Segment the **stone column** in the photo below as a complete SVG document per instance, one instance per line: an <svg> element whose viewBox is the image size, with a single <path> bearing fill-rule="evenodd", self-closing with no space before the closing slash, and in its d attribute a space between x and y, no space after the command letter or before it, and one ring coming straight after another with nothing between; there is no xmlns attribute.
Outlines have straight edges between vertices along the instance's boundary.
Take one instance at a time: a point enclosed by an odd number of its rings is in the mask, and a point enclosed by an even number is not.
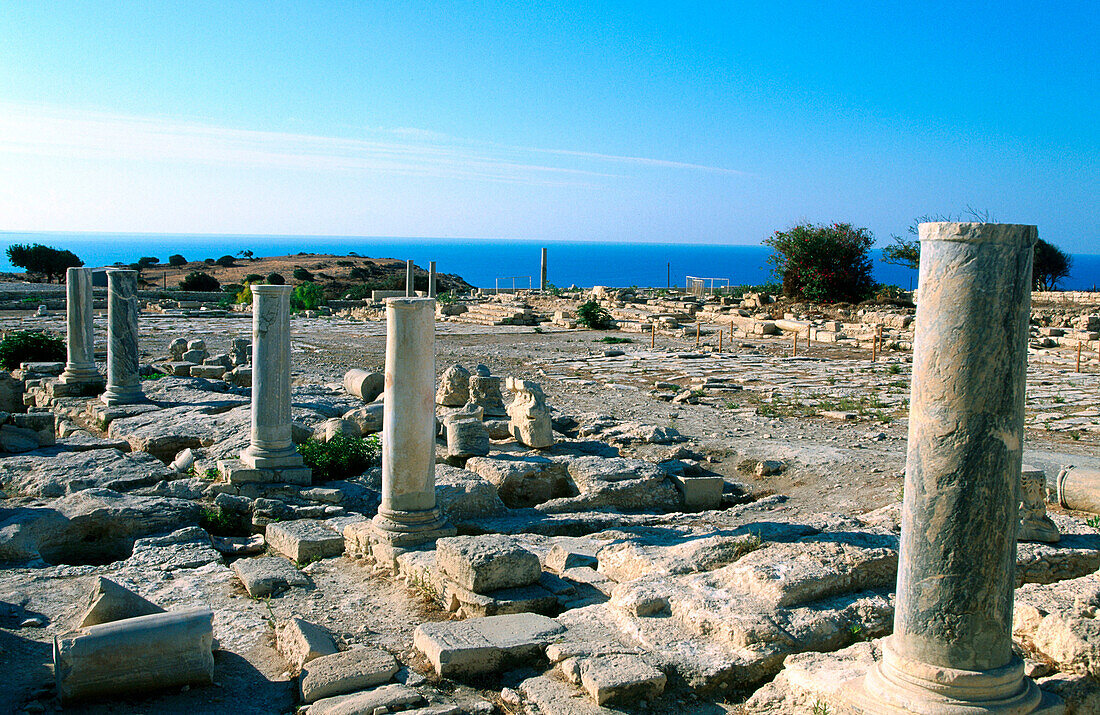
<svg viewBox="0 0 1100 715"><path fill-rule="evenodd" d="M290 388L290 333L289 302L292 285L253 285L251 289L253 297L253 359L250 445L241 452L241 462L247 467L254 469L281 469L302 467L303 462L292 440Z"/></svg>
<svg viewBox="0 0 1100 715"><path fill-rule="evenodd" d="M102 389L104 380L96 368L94 357L94 319L91 269L82 267L67 268L66 277L67 352L66 368L57 381L63 384L95 386Z"/></svg>
<svg viewBox="0 0 1100 715"><path fill-rule="evenodd" d="M429 261L429 274L428 297L435 298L437 290L436 285L436 261Z"/></svg>
<svg viewBox="0 0 1100 715"><path fill-rule="evenodd" d="M540 291L545 292L547 289L547 248L543 247L541 251L540 278Z"/></svg>
<svg viewBox="0 0 1100 715"><path fill-rule="evenodd" d="M1023 673L1023 661L1013 654L1011 637L1019 480L1021 465L1032 251L1038 233L1034 226L968 223L925 223L920 225L921 254L901 543L893 635L883 641L883 658L868 674L858 705L867 713L1033 713L1040 709L1041 692Z"/></svg>
<svg viewBox="0 0 1100 715"><path fill-rule="evenodd" d="M406 297L416 297L414 285L414 264L412 260L407 260L406 283Z"/></svg>
<svg viewBox="0 0 1100 715"><path fill-rule="evenodd" d="M436 428L434 402L435 364L434 326L435 300L430 298L391 298L386 301L387 333L382 441L382 491L381 504L373 523L375 533L381 540L393 545L412 545L455 533L436 506L435 487L435 442Z"/></svg>
<svg viewBox="0 0 1100 715"><path fill-rule="evenodd" d="M110 406L141 402L144 398L141 387L139 373L138 328L138 309L136 293L138 272L133 270L108 270L107 274L108 284L108 321L107 382L105 391L101 397L103 403Z"/></svg>

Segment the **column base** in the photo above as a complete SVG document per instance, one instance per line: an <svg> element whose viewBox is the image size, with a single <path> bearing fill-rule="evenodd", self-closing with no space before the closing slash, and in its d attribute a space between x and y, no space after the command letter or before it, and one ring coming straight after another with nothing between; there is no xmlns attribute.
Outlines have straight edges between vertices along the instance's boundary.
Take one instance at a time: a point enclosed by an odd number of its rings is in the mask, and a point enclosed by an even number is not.
<svg viewBox="0 0 1100 715"><path fill-rule="evenodd" d="M82 379L78 380L74 379L65 380L64 374L57 380L46 383L45 388L50 397L81 397L98 396L104 391L105 381L101 378Z"/></svg>
<svg viewBox="0 0 1100 715"><path fill-rule="evenodd" d="M312 482L312 470L304 466L273 468L255 468L247 465L237 460L217 460L217 467L220 475L223 480L231 484L238 485L248 483L259 483L290 484L300 486L310 486Z"/></svg>
<svg viewBox="0 0 1100 715"><path fill-rule="evenodd" d="M839 700L850 712L871 715L1062 715L1065 706L1058 697L1040 690L1032 680L1023 676L1023 662L1017 657L1004 667L989 671L968 671L936 666L903 658L890 650L889 638L882 641L883 658L871 666L864 677L854 678L842 684L836 693Z"/></svg>
<svg viewBox="0 0 1100 715"><path fill-rule="evenodd" d="M380 508L371 523L371 533L372 541L380 541L392 546L410 546L433 542L437 539L456 535L457 531L442 514L438 508L411 512L388 510Z"/></svg>
<svg viewBox="0 0 1100 715"><path fill-rule="evenodd" d="M241 451L240 462L247 467L253 469L281 469L304 468L304 461L293 444L286 448L275 450L260 448L252 445Z"/></svg>
<svg viewBox="0 0 1100 715"><path fill-rule="evenodd" d="M119 387L107 386L106 391L100 396L100 400L104 405L111 406L135 404L146 402L147 400L141 389L140 385L135 386Z"/></svg>
<svg viewBox="0 0 1100 715"><path fill-rule="evenodd" d="M66 364L66 367L59 377L58 382L62 384L77 384L98 383L102 386L105 386L106 381L102 374L98 372L94 365L88 365L84 366L71 364Z"/></svg>

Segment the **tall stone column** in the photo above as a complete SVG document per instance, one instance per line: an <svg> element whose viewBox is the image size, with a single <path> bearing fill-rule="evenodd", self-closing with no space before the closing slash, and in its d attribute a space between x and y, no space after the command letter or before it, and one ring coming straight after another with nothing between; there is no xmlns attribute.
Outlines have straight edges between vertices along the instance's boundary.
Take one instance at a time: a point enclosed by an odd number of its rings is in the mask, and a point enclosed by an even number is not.
<svg viewBox="0 0 1100 715"><path fill-rule="evenodd" d="M429 261L429 274L428 297L435 298L437 290L436 283L436 261Z"/></svg>
<svg viewBox="0 0 1100 715"><path fill-rule="evenodd" d="M414 264L412 260L407 260L406 273L406 297L415 297L414 276Z"/></svg>
<svg viewBox="0 0 1100 715"><path fill-rule="evenodd" d="M435 487L435 359L434 328L435 300L430 298L394 298L386 300L387 330L382 445L382 498L373 526L377 538L391 545L413 545L456 533L446 521L436 504Z"/></svg>
<svg viewBox="0 0 1100 715"><path fill-rule="evenodd" d="M883 643L883 659L868 673L858 705L867 713L1021 713L1050 712L1034 682L1024 677L1022 660L1013 654L1011 635L1023 422L1032 254L1038 231L1034 226L969 223L924 223L919 226L921 248L908 445L894 631Z"/></svg>
<svg viewBox="0 0 1100 715"><path fill-rule="evenodd" d="M250 445L241 452L241 461L246 467L264 470L302 467L303 462L292 440L290 386L290 331L289 302L292 285L253 285L251 289L253 298L253 359Z"/></svg>
<svg viewBox="0 0 1100 715"><path fill-rule="evenodd" d="M547 248L543 247L541 250L540 275L540 291L545 292L547 289Z"/></svg>
<svg viewBox="0 0 1100 715"><path fill-rule="evenodd" d="M58 379L59 383L76 387L90 388L96 391L104 387L104 381L95 364L94 357L94 319L91 269L81 267L71 267L66 270L67 358L65 369Z"/></svg>
<svg viewBox="0 0 1100 715"><path fill-rule="evenodd" d="M107 382L105 391L101 397L103 403L110 406L136 403L144 400L139 375L137 280L138 272L133 270L108 270L107 274L108 286L108 321Z"/></svg>

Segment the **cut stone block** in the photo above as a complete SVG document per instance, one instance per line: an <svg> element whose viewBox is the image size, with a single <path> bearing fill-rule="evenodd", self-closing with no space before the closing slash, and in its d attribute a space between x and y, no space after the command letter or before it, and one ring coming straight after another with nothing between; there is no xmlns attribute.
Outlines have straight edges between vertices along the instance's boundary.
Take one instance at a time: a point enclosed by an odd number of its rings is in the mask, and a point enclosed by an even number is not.
<svg viewBox="0 0 1100 715"><path fill-rule="evenodd" d="M407 686L399 684L391 684L363 692L326 698L316 701L309 709L310 715L356 715L404 711L411 707L423 703L425 698L417 691Z"/></svg>
<svg viewBox="0 0 1100 715"><path fill-rule="evenodd" d="M164 609L110 580L102 577L97 577L89 599L89 607L80 620L79 627L83 628L105 623L164 612Z"/></svg>
<svg viewBox="0 0 1100 715"><path fill-rule="evenodd" d="M213 682L212 630L213 612L205 607L187 611L160 613L91 626L76 634L55 638L53 653L54 671L59 697L63 700L153 690Z"/></svg>
<svg viewBox="0 0 1100 715"><path fill-rule="evenodd" d="M204 364L202 365L193 365L190 369L190 376L196 378L217 379L221 379L226 371L226 367L219 365L210 365Z"/></svg>
<svg viewBox="0 0 1100 715"><path fill-rule="evenodd" d="M437 541L436 556L437 568L461 586L475 593L488 594L499 589L526 586L537 582L542 569L537 555L522 547L516 539L501 535L484 535L445 538Z"/></svg>
<svg viewBox="0 0 1100 715"><path fill-rule="evenodd" d="M232 484L259 483L283 483L304 486L312 485L312 470L306 467L266 468L254 468L246 466L238 460L218 460L217 465L222 479Z"/></svg>
<svg viewBox="0 0 1100 715"><path fill-rule="evenodd" d="M318 657L308 662L303 666L301 674L301 694L304 702L311 703L320 699L362 690L386 683L396 674L400 666L392 655L378 648L364 647Z"/></svg>
<svg viewBox="0 0 1100 715"><path fill-rule="evenodd" d="M298 617L292 617L278 628L276 634L276 643L277 649L291 667L296 670L302 669L303 665L317 658L337 653L337 647L331 635L321 627Z"/></svg>
<svg viewBox="0 0 1100 715"><path fill-rule="evenodd" d="M672 475L673 482L682 495L685 509L692 510L710 510L719 508L721 504L724 485L724 479L720 476L689 477L678 475Z"/></svg>
<svg viewBox="0 0 1100 715"><path fill-rule="evenodd" d="M541 615L526 613L478 618L462 621L427 623L419 625L414 634L414 646L430 660L437 674L441 676L468 675L496 671L506 664L510 665L537 660L542 654L542 649L556 636L564 632L565 628L552 619Z"/></svg>
<svg viewBox="0 0 1100 715"><path fill-rule="evenodd" d="M287 559L271 556L248 559L239 559L232 564L232 568L250 597L258 598L274 594L293 586L305 586L309 582Z"/></svg>
<svg viewBox="0 0 1100 715"><path fill-rule="evenodd" d="M324 523L318 521L304 519L300 520L270 523L266 526L265 535L266 543L273 549L300 564L318 559L341 555L344 551L344 541L342 536Z"/></svg>
<svg viewBox="0 0 1100 715"><path fill-rule="evenodd" d="M545 567L560 574L567 569L577 567L588 567L595 568L598 563L596 553L603 543L578 544L566 544L556 543L547 555L545 561Z"/></svg>
<svg viewBox="0 0 1100 715"><path fill-rule="evenodd" d="M443 592L443 603L451 610L463 609L467 617L480 617L530 612L548 614L555 610L558 605L558 597L540 585L535 585L495 590L488 594L473 593L443 576L441 585Z"/></svg>
<svg viewBox="0 0 1100 715"><path fill-rule="evenodd" d="M650 699L663 693L666 683L666 676L659 670L650 665L638 656L626 654L610 654L597 657L579 659L578 665L580 684L595 702L600 705L608 703L628 704L641 699Z"/></svg>

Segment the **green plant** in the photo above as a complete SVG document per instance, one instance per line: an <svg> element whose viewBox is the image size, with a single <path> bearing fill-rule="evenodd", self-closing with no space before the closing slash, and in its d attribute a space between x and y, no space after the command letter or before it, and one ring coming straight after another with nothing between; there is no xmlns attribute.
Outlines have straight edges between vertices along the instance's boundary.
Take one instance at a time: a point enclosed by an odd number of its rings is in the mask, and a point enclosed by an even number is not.
<svg viewBox="0 0 1100 715"><path fill-rule="evenodd" d="M303 267L298 266L293 269L292 275L295 280L302 281L313 281L314 277L310 271Z"/></svg>
<svg viewBox="0 0 1100 715"><path fill-rule="evenodd" d="M1093 516L1086 519L1086 523L1089 527L1100 529L1100 516Z"/></svg>
<svg viewBox="0 0 1100 715"><path fill-rule="evenodd" d="M141 377L142 381L153 381L161 379L167 377L167 373L162 372L155 370Z"/></svg>
<svg viewBox="0 0 1100 715"><path fill-rule="evenodd" d="M612 320L610 313L594 300L589 300L577 307L577 317L578 323L588 328L601 330L611 328Z"/></svg>
<svg viewBox="0 0 1100 715"><path fill-rule="evenodd" d="M886 370L887 374L899 374L901 371L901 367L896 363L892 363L887 366Z"/></svg>
<svg viewBox="0 0 1100 715"><path fill-rule="evenodd" d="M310 282L304 282L295 286L291 294L290 301L291 309L296 311L303 310L314 310L325 303L324 293L321 287L314 283Z"/></svg>
<svg viewBox="0 0 1100 715"><path fill-rule="evenodd" d="M216 260L216 265L224 267L232 267L236 265L235 258L229 255L226 255L221 257Z"/></svg>
<svg viewBox="0 0 1100 715"><path fill-rule="evenodd" d="M285 285L285 278L280 274L276 272L270 272L266 278L266 283L270 285Z"/></svg>
<svg viewBox="0 0 1100 715"><path fill-rule="evenodd" d="M23 362L56 362L66 360L67 353L64 340L60 337L39 331L25 330L8 333L0 342L0 367L9 370L14 370Z"/></svg>
<svg viewBox="0 0 1100 715"><path fill-rule="evenodd" d="M873 235L867 228L856 228L847 223L821 224L815 225L807 223L794 226L785 231L777 231L763 242L774 250L769 262L773 265L774 275L782 281L784 295L818 301L838 301L859 302L871 294L874 283L871 274L872 263L868 253L874 241Z"/></svg>
<svg viewBox="0 0 1100 715"><path fill-rule="evenodd" d="M593 342L600 342L608 344L625 344L634 343L633 339L619 336L604 336L597 339Z"/></svg>
<svg viewBox="0 0 1100 715"><path fill-rule="evenodd" d="M1074 441L1079 441L1081 436L1080 432L1076 430L1073 430L1068 432L1069 437Z"/></svg>
<svg viewBox="0 0 1100 715"><path fill-rule="evenodd" d="M235 303L240 304L244 304L251 305L253 300L250 285L250 283L246 282L240 291L235 295Z"/></svg>
<svg viewBox="0 0 1100 715"><path fill-rule="evenodd" d="M830 708L827 702L816 699L812 706L812 715L830 715Z"/></svg>
<svg viewBox="0 0 1100 715"><path fill-rule="evenodd" d="M533 328L533 332L537 334L541 334L545 332L541 326L536 326Z"/></svg>
<svg viewBox="0 0 1100 715"><path fill-rule="evenodd" d="M352 477L361 474L372 466L380 459L381 449L379 437L375 435L363 438L343 433L337 433L327 443L311 438L297 447L306 464L313 470L314 481L323 482Z"/></svg>
<svg viewBox="0 0 1100 715"><path fill-rule="evenodd" d="M1044 291L1054 290L1058 282L1069 275L1072 265L1072 258L1059 248L1041 238L1036 243L1034 248L1033 271L1033 277L1034 289Z"/></svg>
<svg viewBox="0 0 1100 715"><path fill-rule="evenodd" d="M180 281L180 288L185 291L208 292L218 291L220 288L220 282L211 275L201 271L193 271Z"/></svg>
<svg viewBox="0 0 1100 715"><path fill-rule="evenodd" d="M222 536L231 536L246 535L249 531L243 515L231 513L216 506L204 506L201 511L198 522L199 526L211 534Z"/></svg>
<svg viewBox="0 0 1100 715"><path fill-rule="evenodd" d="M263 275L256 273L249 273L244 277L245 282L252 284L257 283L263 281L264 277Z"/></svg>
<svg viewBox="0 0 1100 715"><path fill-rule="evenodd" d="M57 275L59 281L69 267L79 267L84 265L82 260L70 251L57 249L39 244L14 244L6 248L6 254L11 264L25 269L30 273L45 274L48 280Z"/></svg>
<svg viewBox="0 0 1100 715"><path fill-rule="evenodd" d="M174 254L169 256L168 261L169 265L173 267L177 267L181 266L186 265L187 261L184 256L178 254Z"/></svg>

